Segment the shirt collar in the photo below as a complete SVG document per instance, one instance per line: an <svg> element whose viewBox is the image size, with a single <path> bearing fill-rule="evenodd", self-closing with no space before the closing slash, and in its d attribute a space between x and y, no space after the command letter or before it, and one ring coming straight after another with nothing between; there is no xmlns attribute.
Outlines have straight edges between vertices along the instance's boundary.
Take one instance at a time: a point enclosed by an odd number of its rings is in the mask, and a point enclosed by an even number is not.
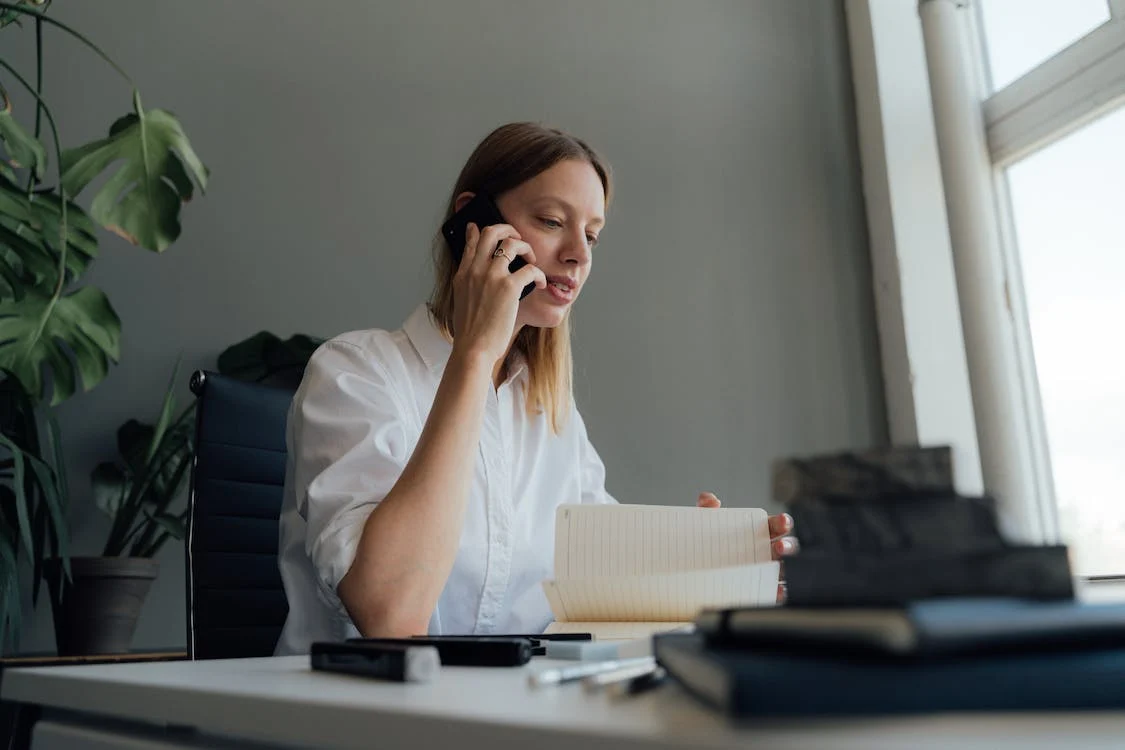
<svg viewBox="0 0 1125 750"><path fill-rule="evenodd" d="M420 304L403 324L403 329L410 341L421 357L425 365L432 371L441 370L446 365L452 349L452 343L443 336L426 304Z"/></svg>
<svg viewBox="0 0 1125 750"><path fill-rule="evenodd" d="M404 331L426 366L432 371L438 371L444 368L452 351L452 342L446 339L439 329L427 304L420 304L402 325ZM513 383L519 378L525 375L527 368L526 357L520 352L514 352L512 358L506 383Z"/></svg>

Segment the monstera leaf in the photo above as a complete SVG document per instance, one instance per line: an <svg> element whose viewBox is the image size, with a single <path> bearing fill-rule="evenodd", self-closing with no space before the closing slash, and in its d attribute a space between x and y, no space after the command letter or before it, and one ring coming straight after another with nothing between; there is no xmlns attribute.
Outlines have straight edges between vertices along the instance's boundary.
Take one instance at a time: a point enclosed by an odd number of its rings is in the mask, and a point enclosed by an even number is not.
<svg viewBox="0 0 1125 750"><path fill-rule="evenodd" d="M52 288L57 282L61 210L61 198L53 191L35 191L30 196L5 176L0 175L0 283L0 301L9 297L22 298L25 284ZM67 281L73 281L82 275L98 251L95 223L75 203L67 202Z"/></svg>
<svg viewBox="0 0 1125 750"><path fill-rule="evenodd" d="M105 378L110 361L117 362L120 355L120 321L104 293L94 287L83 287L52 302L52 291L41 286L26 289L21 301L7 300L0 302L0 368L11 372L34 399L45 395L41 369L45 365L51 370L53 389L50 403L54 406L75 393L77 375L84 390L88 390Z"/></svg>
<svg viewBox="0 0 1125 750"><path fill-rule="evenodd" d="M0 140L7 154L7 162L13 166L31 169L37 179L42 179L46 165L46 152L44 146L21 126L13 117L11 105L6 93L0 88L0 123Z"/></svg>
<svg viewBox="0 0 1125 750"><path fill-rule="evenodd" d="M5 9L0 11L0 28L12 24L21 25L20 22L21 15L14 10ZM50 0L19 0L14 5L21 6L28 6L39 9L39 12L45 12L47 7L50 5Z"/></svg>
<svg viewBox="0 0 1125 750"><path fill-rule="evenodd" d="M323 340L303 334L296 334L285 340L267 331L262 331L229 347L218 356L217 363L219 372L245 381L258 382L295 388L299 384L309 359Z"/></svg>
<svg viewBox="0 0 1125 750"><path fill-rule="evenodd" d="M170 112L157 109L146 111L142 108L139 94L134 92L134 113L121 118L112 125L108 137L62 153L63 184L67 195L76 196L86 185L114 162L123 162L96 195L91 204L90 213L94 220L133 243L158 252L168 248L180 234L179 214L181 205L193 196L193 179L205 190L209 172L196 155L179 122Z"/></svg>

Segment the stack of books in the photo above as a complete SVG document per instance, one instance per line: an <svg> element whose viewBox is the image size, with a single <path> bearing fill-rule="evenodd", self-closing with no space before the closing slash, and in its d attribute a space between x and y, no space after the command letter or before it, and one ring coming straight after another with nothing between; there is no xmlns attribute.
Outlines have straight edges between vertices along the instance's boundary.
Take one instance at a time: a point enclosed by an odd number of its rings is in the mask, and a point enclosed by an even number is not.
<svg viewBox="0 0 1125 750"><path fill-rule="evenodd" d="M692 693L733 716L863 714L944 711L1003 711L1125 708L1125 605L1080 603L1076 601L1030 601L1014 598L933 599L895 607L799 607L706 609L696 619L696 633L656 635L654 645L656 660Z"/></svg>

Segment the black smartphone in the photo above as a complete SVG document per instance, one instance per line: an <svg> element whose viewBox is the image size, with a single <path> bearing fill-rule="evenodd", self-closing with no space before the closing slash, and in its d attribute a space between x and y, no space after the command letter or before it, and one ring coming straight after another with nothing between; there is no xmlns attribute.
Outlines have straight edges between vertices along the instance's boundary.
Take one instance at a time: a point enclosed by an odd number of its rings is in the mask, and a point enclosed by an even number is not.
<svg viewBox="0 0 1125 750"><path fill-rule="evenodd" d="M533 655L533 645L530 639L515 637L480 638L472 636L452 636L430 637L423 636L403 639L389 638L360 638L348 639L347 643L402 646L429 646L436 647L442 664L449 666L519 666L527 663Z"/></svg>
<svg viewBox="0 0 1125 750"><path fill-rule="evenodd" d="M475 223L481 231L488 226L507 223L493 200L487 195L478 192L473 198L442 225L442 234L452 254L455 265L460 263L464 251L467 227L470 222ZM509 271L514 272L526 265L527 261L521 256L517 255L509 265ZM523 290L520 297L522 299L535 289L535 284L529 284ZM489 253L496 249L491 248Z"/></svg>

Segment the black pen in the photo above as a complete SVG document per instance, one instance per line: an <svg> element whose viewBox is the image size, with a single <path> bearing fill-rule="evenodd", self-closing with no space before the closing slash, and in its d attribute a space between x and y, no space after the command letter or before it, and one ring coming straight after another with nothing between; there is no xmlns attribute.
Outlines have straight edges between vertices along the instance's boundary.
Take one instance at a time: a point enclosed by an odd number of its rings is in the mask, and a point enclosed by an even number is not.
<svg viewBox="0 0 1125 750"><path fill-rule="evenodd" d="M625 681L607 686L607 693L614 698L619 698L641 694L661 686L667 680L667 672L662 667L658 666L649 672Z"/></svg>

